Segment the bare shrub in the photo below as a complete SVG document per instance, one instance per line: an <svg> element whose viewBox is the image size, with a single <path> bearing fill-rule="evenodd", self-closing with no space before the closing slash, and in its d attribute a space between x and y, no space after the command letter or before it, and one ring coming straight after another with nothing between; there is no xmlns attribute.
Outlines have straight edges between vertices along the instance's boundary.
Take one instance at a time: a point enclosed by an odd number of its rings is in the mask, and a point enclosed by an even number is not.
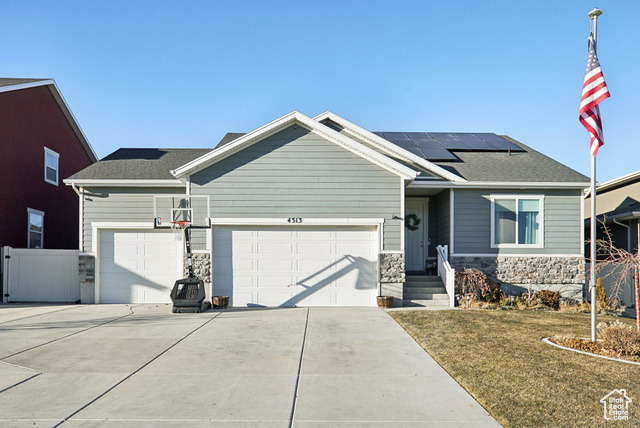
<svg viewBox="0 0 640 428"><path fill-rule="evenodd" d="M561 296L560 292L553 292L549 290L540 290L533 295L531 300L538 300L541 305L548 307L554 310L558 310L560 306L560 300Z"/></svg>
<svg viewBox="0 0 640 428"><path fill-rule="evenodd" d="M598 327L602 340L603 348L611 351L620 356L640 356L640 332L635 331L632 327L619 321L615 321L610 323L600 323Z"/></svg>
<svg viewBox="0 0 640 428"><path fill-rule="evenodd" d="M460 295L471 294L474 300L495 303L499 302L503 295L500 284L496 283L479 269L468 268L463 270L455 272L455 293Z"/></svg>

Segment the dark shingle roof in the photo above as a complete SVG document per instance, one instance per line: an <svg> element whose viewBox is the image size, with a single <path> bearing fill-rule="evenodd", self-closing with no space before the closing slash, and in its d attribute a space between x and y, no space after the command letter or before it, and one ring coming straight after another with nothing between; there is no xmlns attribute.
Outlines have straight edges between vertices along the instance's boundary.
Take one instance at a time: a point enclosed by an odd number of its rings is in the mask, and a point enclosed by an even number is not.
<svg viewBox="0 0 640 428"><path fill-rule="evenodd" d="M216 148L219 148L240 137L246 134L244 133L227 133L217 145Z"/></svg>
<svg viewBox="0 0 640 428"><path fill-rule="evenodd" d="M537 151L507 136L502 136L525 151L518 152L452 151L458 160L452 161L437 161L433 163L469 181L478 182L544 182L587 183L589 178ZM159 149L140 148L136 149L121 149L68 178L74 180L111 179L175 179L169 171L177 168L210 152L212 149ZM244 135L243 133L227 133L215 148L219 148Z"/></svg>
<svg viewBox="0 0 640 428"><path fill-rule="evenodd" d="M124 180L129 179L147 179L151 180L164 179L175 179L170 170L177 168L211 151L211 149L165 149L143 148L121 148L94 164L69 177L73 180L112 179Z"/></svg>
<svg viewBox="0 0 640 428"><path fill-rule="evenodd" d="M502 182L542 182L589 183L589 178L557 161L507 136L502 136L525 150L524 152L492 152L456 151L455 155L461 160L452 162L433 162L441 167L462 177L469 181Z"/></svg>
<svg viewBox="0 0 640 428"><path fill-rule="evenodd" d="M0 87L3 87L16 85L35 82L49 80L51 79L26 78L0 78Z"/></svg>

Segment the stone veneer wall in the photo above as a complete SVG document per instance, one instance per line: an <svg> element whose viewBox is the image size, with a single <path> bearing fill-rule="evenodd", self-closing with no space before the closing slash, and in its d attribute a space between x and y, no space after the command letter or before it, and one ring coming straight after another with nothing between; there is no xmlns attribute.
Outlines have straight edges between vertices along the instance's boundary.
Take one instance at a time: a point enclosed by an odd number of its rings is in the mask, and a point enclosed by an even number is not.
<svg viewBox="0 0 640 428"><path fill-rule="evenodd" d="M81 302L83 304L91 304L95 303L95 258L93 255L81 254L80 253L78 263L78 268L80 288Z"/></svg>
<svg viewBox="0 0 640 428"><path fill-rule="evenodd" d="M403 284L405 281L405 258L404 253L382 253L379 260L380 270L381 294L384 296L394 296L394 306L403 306Z"/></svg>
<svg viewBox="0 0 640 428"><path fill-rule="evenodd" d="M209 253L193 253L192 256L192 265L194 274L197 279L202 279L205 284L211 283L211 261ZM185 254L184 259L184 274L187 278L188 272L187 259Z"/></svg>
<svg viewBox="0 0 640 428"><path fill-rule="evenodd" d="M585 259L580 257L451 257L450 262L454 269L459 270L466 268L475 268L480 270L497 282L502 283L503 291L508 294L517 294L524 291L546 289L554 291L560 291L564 297L581 299L585 280Z"/></svg>

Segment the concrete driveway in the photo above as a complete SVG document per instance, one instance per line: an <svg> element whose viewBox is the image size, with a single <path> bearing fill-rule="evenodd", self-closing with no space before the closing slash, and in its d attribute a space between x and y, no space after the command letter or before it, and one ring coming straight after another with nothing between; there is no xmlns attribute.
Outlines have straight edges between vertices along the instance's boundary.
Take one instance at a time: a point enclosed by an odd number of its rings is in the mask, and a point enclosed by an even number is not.
<svg viewBox="0 0 640 428"><path fill-rule="evenodd" d="M211 311L201 314L172 314L168 305L99 305L95 306L0 306L0 423L6 426L127 427L266 426L270 427L411 426L499 426L495 420L467 393L382 310L375 308L308 308Z"/></svg>

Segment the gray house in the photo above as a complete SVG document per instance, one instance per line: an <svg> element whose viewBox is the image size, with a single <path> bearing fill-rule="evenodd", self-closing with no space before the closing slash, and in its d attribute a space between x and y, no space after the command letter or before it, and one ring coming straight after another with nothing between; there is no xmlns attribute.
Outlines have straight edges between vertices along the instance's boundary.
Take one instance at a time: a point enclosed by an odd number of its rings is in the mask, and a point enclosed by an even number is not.
<svg viewBox="0 0 640 428"><path fill-rule="evenodd" d="M505 287L558 289L569 295L581 295L584 279L582 194L589 178L508 137L485 133L370 132L328 111L312 119L295 111L247 134L228 134L215 149L121 149L64 181L79 191L83 255L80 265L84 301L100 303L166 302L173 282L183 275L183 244L167 229L170 221L187 219L198 228L191 231L196 257L196 272L208 283L208 295L230 295L232 306L374 306L378 295L394 295L395 304L453 304L453 271L475 266L503 283Z"/></svg>

